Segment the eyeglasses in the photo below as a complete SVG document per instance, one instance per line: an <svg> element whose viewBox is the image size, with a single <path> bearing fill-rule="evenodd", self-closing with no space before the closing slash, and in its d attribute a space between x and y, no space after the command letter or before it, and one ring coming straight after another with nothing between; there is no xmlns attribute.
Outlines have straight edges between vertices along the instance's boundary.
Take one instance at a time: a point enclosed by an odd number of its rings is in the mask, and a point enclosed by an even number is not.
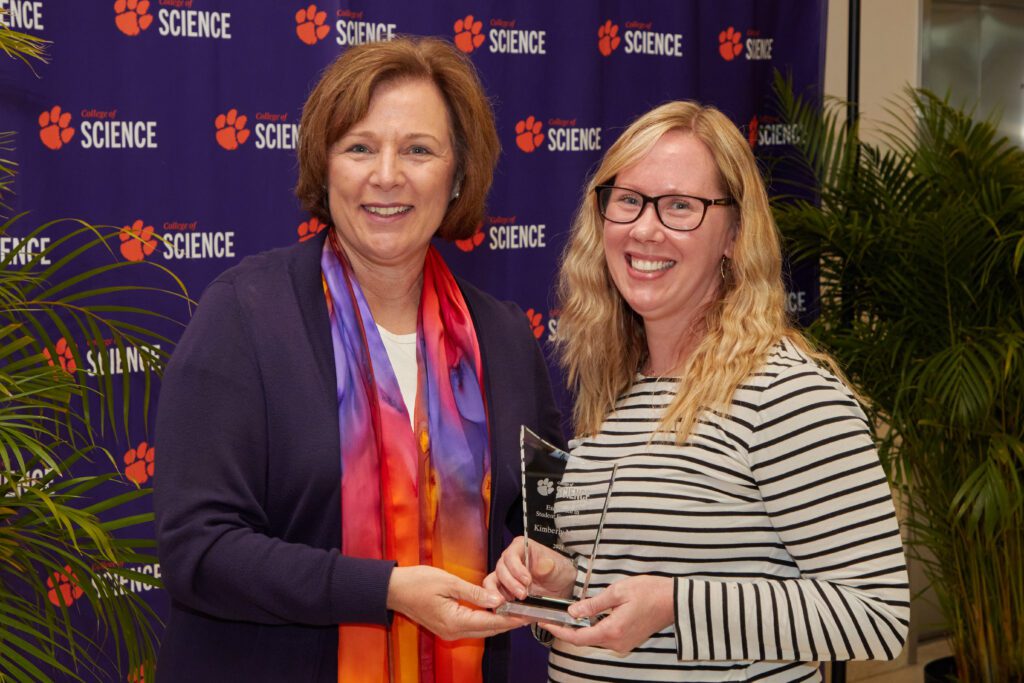
<svg viewBox="0 0 1024 683"><path fill-rule="evenodd" d="M631 189L607 185L598 185L595 189L599 213L604 220L619 224L628 224L637 220L648 203L653 204L658 218L665 227L678 231L692 231L701 226L709 206L728 206L737 203L730 197L711 199L687 195L676 194L656 196L652 197Z"/></svg>

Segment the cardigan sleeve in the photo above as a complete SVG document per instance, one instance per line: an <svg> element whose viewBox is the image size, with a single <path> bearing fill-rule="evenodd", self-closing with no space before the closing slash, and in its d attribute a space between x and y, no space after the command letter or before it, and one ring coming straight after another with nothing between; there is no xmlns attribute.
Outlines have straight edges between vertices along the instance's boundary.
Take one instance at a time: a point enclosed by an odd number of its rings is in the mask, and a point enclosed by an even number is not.
<svg viewBox="0 0 1024 683"><path fill-rule="evenodd" d="M340 623L387 623L386 595L393 562L341 556L340 552L286 541L268 534L268 518L265 510L268 458L267 410L264 385L245 316L232 281L219 280L209 287L165 371L159 400L156 440L160 455L155 483L156 533L164 583L174 601L219 618L274 624L330 625Z"/></svg>
<svg viewBox="0 0 1024 683"><path fill-rule="evenodd" d="M675 588L677 655L680 660L802 660L893 659L903 647L909 622L909 592L906 565L891 493L879 461L865 416L853 398L834 376L807 362L784 370L765 388L749 462L770 521L799 571L799 578L765 578L752 581L718 581L677 578Z"/></svg>

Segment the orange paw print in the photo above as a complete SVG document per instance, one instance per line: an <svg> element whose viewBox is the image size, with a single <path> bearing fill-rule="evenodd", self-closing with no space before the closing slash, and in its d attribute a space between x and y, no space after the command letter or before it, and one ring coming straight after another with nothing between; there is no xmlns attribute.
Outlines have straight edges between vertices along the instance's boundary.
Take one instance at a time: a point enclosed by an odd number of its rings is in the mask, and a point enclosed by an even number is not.
<svg viewBox="0 0 1024 683"><path fill-rule="evenodd" d="M536 339L540 339L543 334L544 328L542 324L543 317L540 312L536 312L531 308L526 311L526 316L530 324L533 334Z"/></svg>
<svg viewBox="0 0 1024 683"><path fill-rule="evenodd" d="M755 115L748 124L748 142L751 148L755 147L757 142L758 136L759 121L757 116Z"/></svg>
<svg viewBox="0 0 1024 683"><path fill-rule="evenodd" d="M118 234L121 241L120 250L122 255L126 260L136 262L143 261L145 257L153 253L157 245L157 240L153 237L154 230L153 226L146 226L141 219L137 219L131 226L123 226Z"/></svg>
<svg viewBox="0 0 1024 683"><path fill-rule="evenodd" d="M155 448L142 441L136 448L130 449L124 454L125 474L128 480L140 486L146 483L154 474L154 468Z"/></svg>
<svg viewBox="0 0 1024 683"><path fill-rule="evenodd" d="M604 56L609 56L619 45L622 39L618 36L619 28L618 24L613 24L611 20L607 20L604 24L599 27L598 36L599 37L598 46L600 53Z"/></svg>
<svg viewBox="0 0 1024 683"><path fill-rule="evenodd" d="M725 30L720 32L719 37L719 50L721 57L727 61L731 61L742 52L743 47L742 42L742 34L734 29L734 27L730 26Z"/></svg>
<svg viewBox="0 0 1024 683"><path fill-rule="evenodd" d="M61 337L56 343L55 348L57 359L62 370L69 374L75 373L77 367L71 347L65 338ZM49 348L43 350L43 355L46 359L49 366L55 366L56 364L52 357Z"/></svg>
<svg viewBox="0 0 1024 683"><path fill-rule="evenodd" d="M53 605L60 606L69 606L84 595L84 591L79 584L78 578L69 565L65 565L63 572L54 572L47 578L48 598Z"/></svg>
<svg viewBox="0 0 1024 683"><path fill-rule="evenodd" d="M323 11L317 11L316 4L311 4L307 7L299 10L295 16L297 37L306 45L314 45L326 37L331 27L325 24L327 13Z"/></svg>
<svg viewBox="0 0 1024 683"><path fill-rule="evenodd" d="M70 141L75 133L75 129L69 125L71 121L71 112L62 112L60 106L55 106L51 109L43 112L39 116L38 121L40 128L40 138L44 145L52 150L57 150Z"/></svg>
<svg viewBox="0 0 1024 683"><path fill-rule="evenodd" d="M219 145L223 148L230 151L236 149L248 139L250 132L245 126L248 118L244 115L239 116L236 109L232 108L225 114L218 115L215 120L215 126L217 130L216 139Z"/></svg>
<svg viewBox="0 0 1024 683"><path fill-rule="evenodd" d="M522 120L517 123L515 130L517 135L516 140L517 146L523 151L528 153L532 152L540 145L544 138L544 134L541 131L543 127L542 122L538 121L531 115L526 120Z"/></svg>
<svg viewBox="0 0 1024 683"><path fill-rule="evenodd" d="M471 236L465 239L455 240L456 247L465 252L471 252L484 241L484 234L482 230L483 224L482 221L477 227L476 232Z"/></svg>
<svg viewBox="0 0 1024 683"><path fill-rule="evenodd" d="M145 672L146 664L141 664L137 669L129 673L127 677L127 683L145 683Z"/></svg>
<svg viewBox="0 0 1024 683"><path fill-rule="evenodd" d="M116 15L115 21L118 29L127 36L136 36L151 25L153 18L149 13L150 0L115 0L114 7Z"/></svg>
<svg viewBox="0 0 1024 683"><path fill-rule="evenodd" d="M297 229L298 236L301 243L314 237L326 228L326 224L315 217L311 217L308 221L301 222Z"/></svg>
<svg viewBox="0 0 1024 683"><path fill-rule="evenodd" d="M458 49L468 54L472 52L477 48L481 46L486 37L482 34L482 22L478 20L474 21L473 15L468 15L464 18L458 19L454 25L455 38L454 43Z"/></svg>

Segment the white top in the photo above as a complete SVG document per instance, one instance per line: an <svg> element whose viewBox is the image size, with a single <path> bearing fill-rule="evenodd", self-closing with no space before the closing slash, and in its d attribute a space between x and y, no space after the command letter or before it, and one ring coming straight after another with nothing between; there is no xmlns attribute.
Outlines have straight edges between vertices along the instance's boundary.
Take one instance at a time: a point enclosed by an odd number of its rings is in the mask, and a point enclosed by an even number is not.
<svg viewBox="0 0 1024 683"><path fill-rule="evenodd" d="M579 561L575 591L581 590L612 463L619 464L590 585L591 595L627 576L650 574L675 577L675 623L624 657L600 648L577 647L556 640L548 664L552 681L790 681L821 680L814 659L893 659L902 649L909 618L908 578L893 501L864 416L846 386L784 341L774 349L764 366L737 389L727 415L703 414L694 433L681 447L665 433L650 437L679 387L679 380L639 377L618 401L596 437L570 442L571 456L562 484L577 487L572 501L561 497L555 507L560 539Z"/></svg>
<svg viewBox="0 0 1024 683"><path fill-rule="evenodd" d="M402 335L394 334L377 324L379 332L398 383L411 425L415 431L414 414L418 377L416 333Z"/></svg>

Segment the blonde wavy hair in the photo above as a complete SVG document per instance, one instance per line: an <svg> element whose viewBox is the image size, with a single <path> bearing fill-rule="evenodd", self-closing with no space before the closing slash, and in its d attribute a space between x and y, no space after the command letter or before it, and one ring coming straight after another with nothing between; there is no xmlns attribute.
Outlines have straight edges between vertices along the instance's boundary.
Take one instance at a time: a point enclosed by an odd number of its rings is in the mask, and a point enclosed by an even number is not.
<svg viewBox="0 0 1024 683"><path fill-rule="evenodd" d="M837 373L838 369L830 357L815 351L801 333L792 326L786 313L780 241L760 172L749 145L734 124L717 109L689 101L675 101L660 106L637 118L608 150L586 188L561 262L557 288L561 311L555 346L575 397L573 419L576 436L595 434L623 391L627 389L648 358L643 319L631 309L619 293L610 276L603 248L603 228L594 189L597 185L611 183L618 173L642 159L665 133L675 129L689 132L706 145L715 160L728 195L735 199L738 225L730 267L725 270L718 297L705 311L703 336L691 354L670 373L681 378L683 388L667 409L659 430L675 433L680 444L689 434L702 410L727 411L736 387L763 363L772 347L784 338Z"/></svg>

